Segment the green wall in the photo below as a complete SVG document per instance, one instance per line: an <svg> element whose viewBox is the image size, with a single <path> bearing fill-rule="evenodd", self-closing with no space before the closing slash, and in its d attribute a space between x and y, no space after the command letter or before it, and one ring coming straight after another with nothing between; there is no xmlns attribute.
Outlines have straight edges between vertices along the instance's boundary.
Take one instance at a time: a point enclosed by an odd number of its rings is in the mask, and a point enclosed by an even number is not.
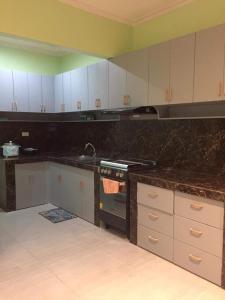
<svg viewBox="0 0 225 300"><path fill-rule="evenodd" d="M132 29L130 26L95 15L89 13L62 3L57 0L0 0L0 32L11 35L18 36L44 42L51 44L60 45L65 48L70 48L102 57L111 57L129 50L131 46L131 41Z"/></svg>
<svg viewBox="0 0 225 300"><path fill-rule="evenodd" d="M62 72L66 71L80 67L96 63L100 61L102 59L97 57L87 55L79 54L70 54L65 56L64 56L61 61L61 64L60 69Z"/></svg>
<svg viewBox="0 0 225 300"><path fill-rule="evenodd" d="M173 11L168 13L165 15L157 17L149 21L139 25L134 26L133 30L132 47L134 50L142 48L184 35L204 29L210 27L220 24L225 23L225 0L195 0L187 4L180 7Z"/></svg>
<svg viewBox="0 0 225 300"><path fill-rule="evenodd" d="M10 69L14 69L24 71L39 73L50 74L55 74L61 71L61 58L53 56L42 54L32 52L23 50L0 46L0 68Z"/></svg>

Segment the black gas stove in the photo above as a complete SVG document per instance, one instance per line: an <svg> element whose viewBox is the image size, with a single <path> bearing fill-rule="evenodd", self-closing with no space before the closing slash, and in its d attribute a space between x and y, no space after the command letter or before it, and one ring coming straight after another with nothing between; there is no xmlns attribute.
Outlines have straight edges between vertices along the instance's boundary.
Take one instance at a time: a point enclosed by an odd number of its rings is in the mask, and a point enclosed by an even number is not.
<svg viewBox="0 0 225 300"><path fill-rule="evenodd" d="M130 201L129 197L130 193L129 191L130 187L129 180L129 172L138 170L154 168L156 165L156 161L138 160L134 159L130 160L117 160L101 160L100 165L100 220L105 224L106 228L113 227L125 233L129 239L130 229Z"/></svg>

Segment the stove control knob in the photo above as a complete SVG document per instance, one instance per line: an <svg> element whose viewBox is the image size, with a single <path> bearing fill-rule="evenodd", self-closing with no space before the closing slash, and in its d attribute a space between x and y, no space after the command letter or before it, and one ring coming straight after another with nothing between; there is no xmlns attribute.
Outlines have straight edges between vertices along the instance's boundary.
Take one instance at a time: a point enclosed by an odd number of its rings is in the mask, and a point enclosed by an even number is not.
<svg viewBox="0 0 225 300"><path fill-rule="evenodd" d="M104 174L107 174L107 169L104 169Z"/></svg>
<svg viewBox="0 0 225 300"><path fill-rule="evenodd" d="M108 170L107 173L109 175L111 175L112 171L110 170Z"/></svg>
<svg viewBox="0 0 225 300"><path fill-rule="evenodd" d="M124 177L124 173L122 171L119 175L121 178Z"/></svg>
<svg viewBox="0 0 225 300"><path fill-rule="evenodd" d="M101 169L101 173L103 174L104 173L104 169Z"/></svg>
<svg viewBox="0 0 225 300"><path fill-rule="evenodd" d="M116 172L116 177L119 177L120 175L120 173L118 172Z"/></svg>

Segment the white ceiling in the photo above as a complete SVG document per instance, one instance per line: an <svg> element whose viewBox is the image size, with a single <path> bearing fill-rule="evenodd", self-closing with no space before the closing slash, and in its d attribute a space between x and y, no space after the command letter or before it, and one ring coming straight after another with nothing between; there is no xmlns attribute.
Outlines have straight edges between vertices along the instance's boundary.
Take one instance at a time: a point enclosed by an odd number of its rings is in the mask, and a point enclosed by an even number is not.
<svg viewBox="0 0 225 300"><path fill-rule="evenodd" d="M59 0L59 1L87 11L92 13L112 19L125 23L134 25L148 20L152 18L166 13L182 5L189 3L194 0Z"/></svg>

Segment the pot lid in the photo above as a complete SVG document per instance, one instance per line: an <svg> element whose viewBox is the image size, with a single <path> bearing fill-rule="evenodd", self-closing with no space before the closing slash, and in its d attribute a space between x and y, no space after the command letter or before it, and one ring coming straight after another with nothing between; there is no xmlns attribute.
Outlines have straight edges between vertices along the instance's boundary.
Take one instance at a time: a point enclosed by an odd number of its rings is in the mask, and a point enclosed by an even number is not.
<svg viewBox="0 0 225 300"><path fill-rule="evenodd" d="M11 141L7 142L9 143L4 143L3 146L20 146L15 144Z"/></svg>

